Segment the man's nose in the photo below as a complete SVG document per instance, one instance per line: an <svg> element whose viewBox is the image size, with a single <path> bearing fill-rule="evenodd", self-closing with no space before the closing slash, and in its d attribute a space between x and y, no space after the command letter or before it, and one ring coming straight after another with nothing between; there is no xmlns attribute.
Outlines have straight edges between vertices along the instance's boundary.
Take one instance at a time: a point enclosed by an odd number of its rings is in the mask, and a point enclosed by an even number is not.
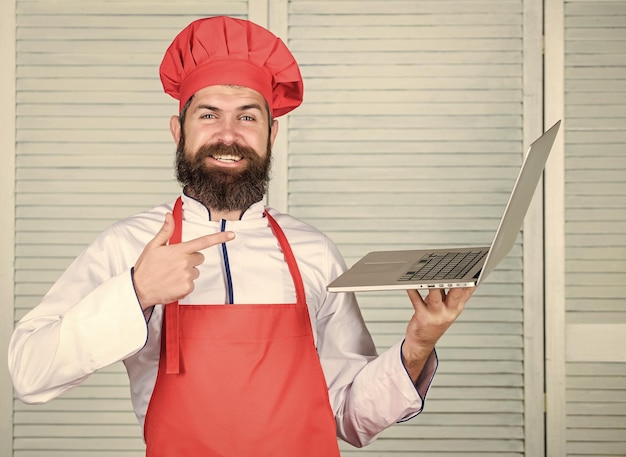
<svg viewBox="0 0 626 457"><path fill-rule="evenodd" d="M223 120L220 125L218 132L216 134L217 140L225 144L231 144L237 141L239 135L237 130L235 121L229 120Z"/></svg>

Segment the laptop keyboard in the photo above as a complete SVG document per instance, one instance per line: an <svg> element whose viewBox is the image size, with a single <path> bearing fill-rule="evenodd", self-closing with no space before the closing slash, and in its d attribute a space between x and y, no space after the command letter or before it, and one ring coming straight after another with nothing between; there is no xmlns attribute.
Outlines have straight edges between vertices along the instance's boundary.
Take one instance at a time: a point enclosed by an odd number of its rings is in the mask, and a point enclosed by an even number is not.
<svg viewBox="0 0 626 457"><path fill-rule="evenodd" d="M438 253L429 254L423 257L417 262L403 275L398 279L401 281L430 281L445 280L449 279L462 278L487 254L488 250L477 250L477 251Z"/></svg>

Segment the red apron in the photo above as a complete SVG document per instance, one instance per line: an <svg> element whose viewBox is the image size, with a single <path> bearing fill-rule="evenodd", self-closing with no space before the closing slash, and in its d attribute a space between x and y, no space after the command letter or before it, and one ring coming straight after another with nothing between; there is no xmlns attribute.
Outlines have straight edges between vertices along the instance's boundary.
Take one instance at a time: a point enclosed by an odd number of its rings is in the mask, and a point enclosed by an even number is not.
<svg viewBox="0 0 626 457"><path fill-rule="evenodd" d="M302 280L295 258L281 229L273 218L266 212L271 227L283 251L296 289L297 304L225 305L180 305L176 302L165 306L161 338L161 351L157 379L147 412L144 429L148 457L339 457L335 421L329 402L327 387L314 343ZM182 202L179 197L173 212L176 228L170 243L180 243L182 228Z"/></svg>

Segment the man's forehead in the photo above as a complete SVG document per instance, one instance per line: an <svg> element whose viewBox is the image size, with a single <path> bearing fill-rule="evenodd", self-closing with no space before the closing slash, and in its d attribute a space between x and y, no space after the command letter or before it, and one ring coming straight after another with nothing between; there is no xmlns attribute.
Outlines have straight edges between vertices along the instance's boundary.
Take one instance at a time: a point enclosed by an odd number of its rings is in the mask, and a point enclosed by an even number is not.
<svg viewBox="0 0 626 457"><path fill-rule="evenodd" d="M206 87L200 90L195 93L192 101L192 105L200 105L211 101L233 107L252 105L258 105L262 107L267 104L265 100L261 94L255 90L244 86L226 85L215 85Z"/></svg>

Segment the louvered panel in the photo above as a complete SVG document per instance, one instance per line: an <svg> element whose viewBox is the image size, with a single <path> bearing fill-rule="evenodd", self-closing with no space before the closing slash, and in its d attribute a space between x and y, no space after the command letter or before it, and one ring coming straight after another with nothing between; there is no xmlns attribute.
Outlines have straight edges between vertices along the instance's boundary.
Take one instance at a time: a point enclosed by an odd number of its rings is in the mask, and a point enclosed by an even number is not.
<svg viewBox="0 0 626 457"><path fill-rule="evenodd" d="M338 244L349 265L369 250L453 245L490 244L522 158L522 2L438 1L401 2L293 0L289 7L289 43L302 67L305 80L305 102L289 119L289 211L325 231ZM439 342L440 366L422 416L387 430L376 442L361 451L342 444L344 456L522 456L524 451L523 421L522 236L513 251L478 292L461 318ZM412 310L405 293L372 293L358 294L359 305L381 351L403 337Z"/></svg>
<svg viewBox="0 0 626 457"><path fill-rule="evenodd" d="M158 67L166 47L177 32L194 19L211 14L247 15L247 1L188 2L151 1L147 3L119 1L17 1L17 6L16 197L15 319L19 319L35 305L69 263L104 228L116 220L173 198L179 191L172 167L175 148L169 132L169 118L177 109L176 103L162 92L158 74ZM14 401L14 457L139 457L145 454L142 434L132 410L126 373L120 363L93 375L82 385L46 405L30 406Z"/></svg>
<svg viewBox="0 0 626 457"><path fill-rule="evenodd" d="M575 363L569 362L567 369L566 399L567 403L567 425L568 455L607 455L616 456L626 455L626 441L625 437L626 421L626 392L624 381L626 374L626 363Z"/></svg>
<svg viewBox="0 0 626 457"><path fill-rule="evenodd" d="M612 325L626 323L626 309L622 301L626 290L626 207L624 203L626 167L624 156L626 113L626 27L626 4L621 1L581 1L565 1L565 111L566 115L565 158L566 322L570 325L606 324L607 329ZM567 454L574 456L609 456L626 455L626 364L616 361L610 364L611 354L603 353L604 362L594 360L594 355L570 354L566 367L566 426ZM594 348L597 342L590 339L576 342L578 347ZM586 359L586 362L571 361L573 357ZM616 354L624 351L616 348Z"/></svg>

